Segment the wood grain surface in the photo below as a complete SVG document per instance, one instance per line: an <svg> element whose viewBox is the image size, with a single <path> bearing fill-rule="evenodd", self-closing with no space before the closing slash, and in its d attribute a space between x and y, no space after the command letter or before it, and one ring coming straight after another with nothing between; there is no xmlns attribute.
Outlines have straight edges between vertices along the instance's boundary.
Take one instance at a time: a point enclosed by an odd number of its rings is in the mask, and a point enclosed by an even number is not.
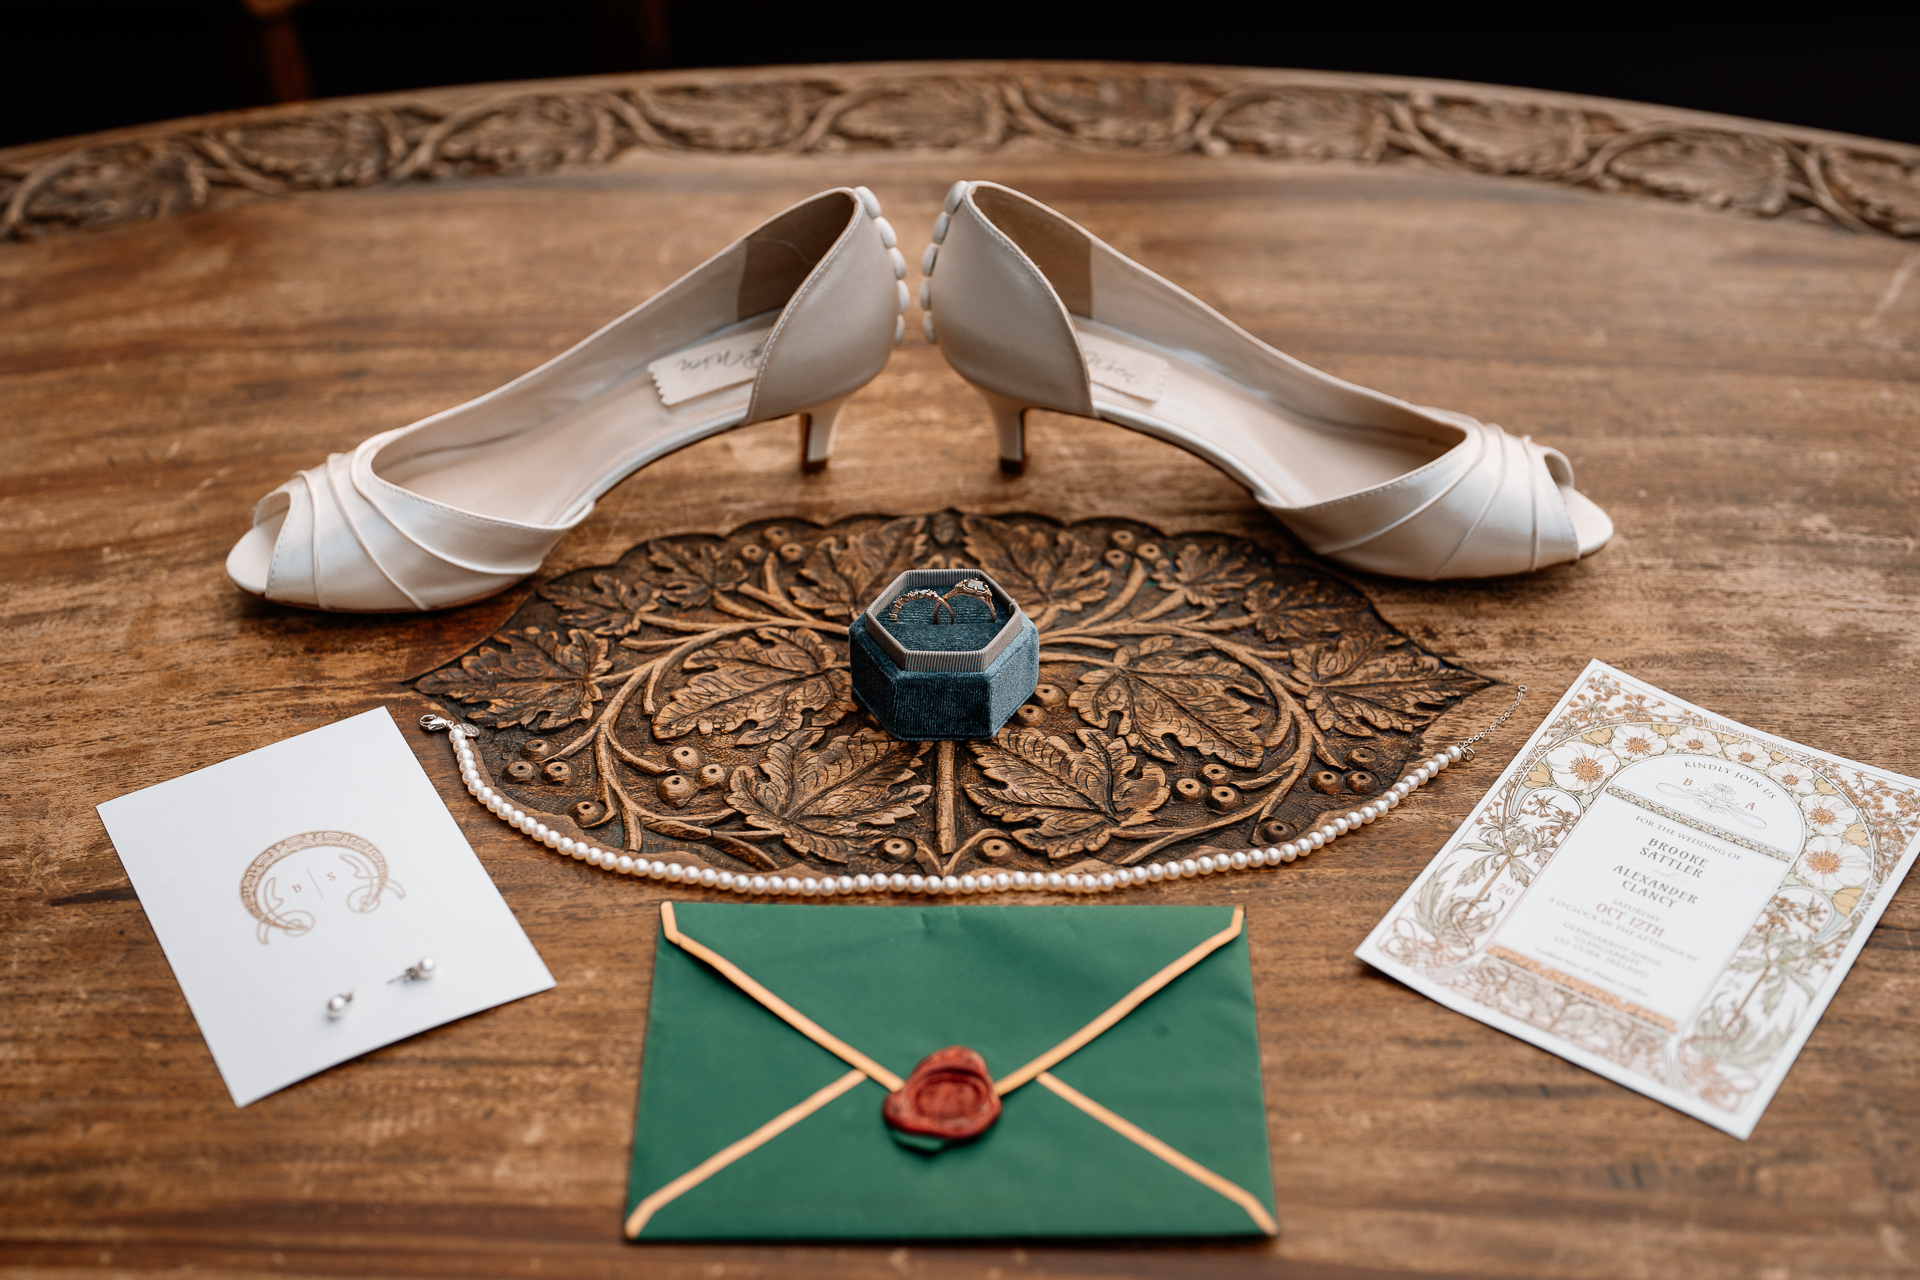
<svg viewBox="0 0 1920 1280"><path fill-rule="evenodd" d="M1412 994L1350 955L1585 661L1596 656L1733 719L1906 773L1920 773L1910 693L1920 675L1916 499L1920 497L1920 253L1896 236L1451 169L1417 160L1286 163L1258 154L1004 148L989 155L899 148L739 155L634 149L590 167L229 201L203 212L0 247L0 617L4 618L0 1040L0 1265L10 1273L744 1277L1052 1276L1895 1277L1920 1268L1920 885L1899 892L1753 1137L1744 1143ZM379 704L406 723L428 705L407 686L509 617L533 583L466 609L424 617L328 616L263 604L232 589L220 566L256 498L325 454L498 385L635 304L784 204L831 184L870 184L916 260L948 183L961 176L1001 180L1055 206L1284 350L1348 379L1495 421L1564 449L1620 535L1594 560L1514 580L1436 585L1354 577L1390 623L1471 670L1538 691L1474 766L1448 771L1385 821L1312 860L1275 871L1138 891L1127 902L1242 902L1249 911L1281 1235L1262 1244L628 1246L618 1236L657 913L664 889L538 853L461 794L443 742L408 731L425 766L559 982L557 989L396 1045L235 1110L92 807L104 800ZM999 473L984 407L915 335L848 409L831 467L799 475L792 423L758 425L694 446L629 479L556 552L538 580L616 557L646 537L875 512L1032 512L1287 539L1239 487L1187 454L1105 424L1045 417L1022 478ZM1433 733L1439 741L1489 717L1507 695L1497 686L1459 704Z"/></svg>

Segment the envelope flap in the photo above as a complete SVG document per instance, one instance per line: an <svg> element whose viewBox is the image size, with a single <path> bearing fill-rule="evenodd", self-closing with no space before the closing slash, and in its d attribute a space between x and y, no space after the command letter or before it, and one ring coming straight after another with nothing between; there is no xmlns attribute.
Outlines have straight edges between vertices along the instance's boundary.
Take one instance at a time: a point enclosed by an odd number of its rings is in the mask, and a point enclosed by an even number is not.
<svg viewBox="0 0 1920 1280"><path fill-rule="evenodd" d="M1006 1095L1001 1121L976 1140L930 1155L893 1142L880 1112L886 1091L663 934L657 951L626 1223L640 1239L1221 1235L1270 1233L1272 1196L1253 1000L1244 931L1224 943L1040 1079ZM677 925L838 1036L903 1073L929 1051L968 1038L995 1064L1023 1065L1234 921L1232 908L1096 907L833 908L676 905ZM1087 1111L1089 1102L1150 1137L1144 1144Z"/></svg>
<svg viewBox="0 0 1920 1280"><path fill-rule="evenodd" d="M836 907L675 903L679 930L731 961L822 1027L904 1077L926 1053L959 1043L982 1053L995 1077L1007 1074L1060 1043L1161 969L1229 925L1232 907L1110 906L1059 913L1018 906L919 907L876 911Z"/></svg>

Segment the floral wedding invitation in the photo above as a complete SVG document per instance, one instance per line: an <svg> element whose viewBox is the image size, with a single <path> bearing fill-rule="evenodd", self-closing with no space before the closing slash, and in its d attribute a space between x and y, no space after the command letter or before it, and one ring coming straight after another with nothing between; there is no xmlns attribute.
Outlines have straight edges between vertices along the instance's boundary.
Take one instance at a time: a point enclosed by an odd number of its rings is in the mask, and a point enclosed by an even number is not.
<svg viewBox="0 0 1920 1280"><path fill-rule="evenodd" d="M1594 661L1572 686L1471 815L1361 946L1358 957L1446 1006L1519 1037L1744 1139L1749 1135L1920 850L1920 782L1821 752L1733 723Z"/></svg>

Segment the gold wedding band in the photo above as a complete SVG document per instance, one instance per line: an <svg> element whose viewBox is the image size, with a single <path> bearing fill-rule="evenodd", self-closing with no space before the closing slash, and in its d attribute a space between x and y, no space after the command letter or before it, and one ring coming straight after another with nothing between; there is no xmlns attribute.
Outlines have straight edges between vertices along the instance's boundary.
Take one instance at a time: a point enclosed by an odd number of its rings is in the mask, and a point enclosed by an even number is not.
<svg viewBox="0 0 1920 1280"><path fill-rule="evenodd" d="M889 621L900 621L900 611L909 600L924 599L933 601L931 623L940 625L940 610L946 609L948 623L958 623L952 600L953 596L960 595L985 601L989 610L989 621L997 621L997 610L991 590L983 580L974 578L964 580L954 585L944 596L930 588L921 588L903 592L893 600L888 613Z"/></svg>

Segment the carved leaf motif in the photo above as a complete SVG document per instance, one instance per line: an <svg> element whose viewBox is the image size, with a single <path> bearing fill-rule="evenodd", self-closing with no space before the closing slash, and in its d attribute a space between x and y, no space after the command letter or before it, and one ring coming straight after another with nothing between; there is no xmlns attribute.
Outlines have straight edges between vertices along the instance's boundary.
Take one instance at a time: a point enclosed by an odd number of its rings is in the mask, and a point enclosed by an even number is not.
<svg viewBox="0 0 1920 1280"><path fill-rule="evenodd" d="M1300 159L1374 160L1383 151L1389 118L1370 94L1300 90L1266 93L1232 107L1219 116L1210 133L1209 152L1220 153L1228 148L1223 144L1250 145L1267 154Z"/></svg>
<svg viewBox="0 0 1920 1280"><path fill-rule="evenodd" d="M666 740L698 728L702 733L731 732L751 721L756 727L737 736L737 746L764 743L802 728L808 712L814 712L816 728L834 724L853 710L850 680L844 663L812 630L768 628L758 630L758 640L748 637L718 641L686 659L686 668L710 667L681 687L653 720L653 735Z"/></svg>
<svg viewBox="0 0 1920 1280"><path fill-rule="evenodd" d="M1187 543L1173 560L1160 560L1152 576L1160 587L1169 592L1179 591L1188 602L1203 607L1213 607L1226 603L1230 597L1253 582L1256 575L1246 567L1244 552L1228 545L1217 546L1210 552L1203 551L1197 544Z"/></svg>
<svg viewBox="0 0 1920 1280"><path fill-rule="evenodd" d="M697 608L708 603L716 591L727 590L746 580L748 570L740 559L727 556L723 547L710 544L657 542L649 543L649 555L653 564L668 575L660 594L667 600L683 609Z"/></svg>
<svg viewBox="0 0 1920 1280"><path fill-rule="evenodd" d="M902 572L913 567L926 556L926 517L910 517L893 520L875 529L852 535L844 541L828 537L818 541L800 572L818 585L815 589L796 584L791 591L793 599L805 607L823 611L830 616L851 618Z"/></svg>
<svg viewBox="0 0 1920 1280"><path fill-rule="evenodd" d="M1080 612L1086 603L1104 598L1111 581L1111 571L1100 565L1093 551L1064 529L1050 540L1045 530L1025 525L1012 525L988 517L963 516L967 552L1032 616L1049 607L1068 612Z"/></svg>
<svg viewBox="0 0 1920 1280"><path fill-rule="evenodd" d="M197 149L175 139L165 138L106 146L90 150L34 193L27 215L39 221L59 221L82 227L102 227L180 214L207 205L211 181L222 176Z"/></svg>
<svg viewBox="0 0 1920 1280"><path fill-rule="evenodd" d="M1174 78L1083 76L1031 76L1020 82L1021 93L1028 107L1042 120L1080 140L1130 146L1166 145L1181 137L1194 124L1199 104L1189 84Z"/></svg>
<svg viewBox="0 0 1920 1280"><path fill-rule="evenodd" d="M1242 665L1168 636L1154 636L1137 647L1123 647L1113 654L1114 667L1094 667L1083 672L1068 703L1090 724L1105 730L1112 716L1119 715L1117 731L1128 742L1166 761L1177 758L1166 737L1232 764L1250 768L1262 762L1262 719L1234 691L1258 697L1262 688Z"/></svg>
<svg viewBox="0 0 1920 1280"><path fill-rule="evenodd" d="M752 767L742 766L731 774L728 803L756 828L778 832L794 852L844 864L852 851L878 838L871 833L917 815L915 807L929 796L931 787L913 783L920 753L880 731L867 728L835 740L819 751L811 750L822 735L820 728L797 731L772 744L759 764L760 778Z"/></svg>
<svg viewBox="0 0 1920 1280"><path fill-rule="evenodd" d="M604 162L617 150L614 117L598 105L560 94L540 94L513 100L466 123L443 139L429 173L516 174L544 172L561 165Z"/></svg>
<svg viewBox="0 0 1920 1280"><path fill-rule="evenodd" d="M1004 130L1004 114L995 94L978 85L943 78L915 81L883 89L839 114L834 123L836 132L846 137L910 148L944 148L997 145Z"/></svg>
<svg viewBox="0 0 1920 1280"><path fill-rule="evenodd" d="M1376 731L1412 733L1428 723L1453 700L1487 686L1490 682L1463 670L1447 667L1436 658L1407 647L1405 637L1361 634L1290 650L1295 677L1311 687L1303 703L1319 728L1359 737L1373 736Z"/></svg>
<svg viewBox="0 0 1920 1280"><path fill-rule="evenodd" d="M1863 219L1898 236L1920 236L1920 164L1910 167L1892 160L1841 154L1828 161L1828 177L1834 188L1854 203Z"/></svg>
<svg viewBox="0 0 1920 1280"><path fill-rule="evenodd" d="M1561 174L1584 161L1589 152L1585 123L1580 113L1549 107L1493 101L1436 101L1423 95L1414 95L1415 116L1421 128L1462 159L1477 168L1494 173Z"/></svg>
<svg viewBox="0 0 1920 1280"><path fill-rule="evenodd" d="M559 621L572 626L580 626L602 636L626 636L643 625L646 613L657 608L653 588L645 584L633 584L613 574L592 574L591 585L547 584L538 589L542 597L560 606Z"/></svg>
<svg viewBox="0 0 1920 1280"><path fill-rule="evenodd" d="M1369 607L1362 595L1334 581L1299 572L1281 570L1271 582L1259 583L1241 601L1254 627L1267 641L1296 641L1324 635L1334 635L1358 626Z"/></svg>
<svg viewBox="0 0 1920 1280"><path fill-rule="evenodd" d="M302 188L324 188L367 183L378 179L409 150L401 122L392 112L363 110L319 110L283 120L245 121L221 132L220 140L235 157L260 172L278 177Z"/></svg>
<svg viewBox="0 0 1920 1280"><path fill-rule="evenodd" d="M1077 731L1083 750L1075 751L1065 741L1036 728L1003 729L993 741L970 744L984 774L1004 785L995 789L969 785L966 792L983 811L1012 822L1039 821L1039 825L1012 833L1024 847L1044 851L1055 862L1104 847L1115 830L1146 824L1170 795L1163 768L1150 764L1133 777L1139 758L1128 753L1121 741L1093 728Z"/></svg>
<svg viewBox="0 0 1920 1280"><path fill-rule="evenodd" d="M1657 193L1767 216L1777 215L1787 206L1791 163L1783 147L1773 141L1742 135L1712 133L1689 133L1654 140L1622 151L1607 163L1609 174L1640 184Z"/></svg>
<svg viewBox="0 0 1920 1280"><path fill-rule="evenodd" d="M635 92L633 96L650 122L692 147L705 150L744 151L776 146L798 136L810 122L809 95L803 85L775 81L757 84L730 84Z"/></svg>
<svg viewBox="0 0 1920 1280"><path fill-rule="evenodd" d="M486 704L469 715L475 722L498 728L516 725L543 731L587 718L602 695L598 681L610 672L609 642L584 630L571 629L564 640L556 633L530 626L518 632L504 631L492 637L504 650L485 646L461 659L458 665L427 674L414 686L425 695L451 698L468 705Z"/></svg>

